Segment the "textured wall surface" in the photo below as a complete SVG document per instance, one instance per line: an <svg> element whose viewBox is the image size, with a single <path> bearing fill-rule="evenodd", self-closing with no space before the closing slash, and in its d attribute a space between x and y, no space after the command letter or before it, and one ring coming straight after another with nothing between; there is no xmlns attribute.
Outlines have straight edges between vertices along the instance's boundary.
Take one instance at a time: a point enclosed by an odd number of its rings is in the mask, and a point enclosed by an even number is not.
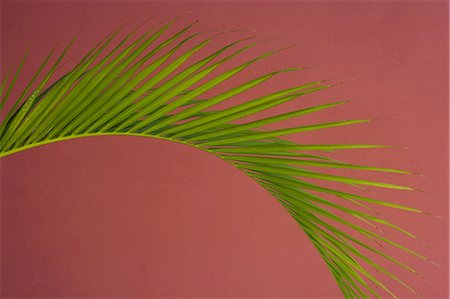
<svg viewBox="0 0 450 299"><path fill-rule="evenodd" d="M2 297L262 297L339 297L340 293L324 262L294 221L264 190L249 178L219 159L186 146L165 141L125 137L100 137L68 141L30 150L1 159L1 291ZM410 185L425 192L369 191L379 197L430 211L432 216L383 211L384 216L414 233L431 248L392 232L387 232L408 246L426 255L440 267L401 253L402 259L417 268L421 276L409 275L394 267L394 271L416 288L420 298L448 298L448 18L448 3L430 1L342 2L338 1L298 2L260 2L44 1L1 1L1 45L2 71L17 64L26 47L31 46L30 58L24 72L28 78L55 44L63 45L83 26L83 30L60 73L72 65L104 35L128 21L128 28L150 18L149 26L173 15L190 11L179 23L184 24L198 18L197 30L242 29L263 34L262 39L275 37L279 39L261 45L255 52L292 45L296 46L251 68L239 80L288 66L313 65L318 67L276 79L253 94L316 79L356 79L333 88L298 100L275 109L279 112L292 108L346 99L353 100L350 104L300 120L287 121L287 125L353 118L376 118L373 123L295 135L289 138L302 142L331 143L374 143L394 145L391 149L363 150L332 154L335 158L357 163L412 170L424 174L411 176L364 174L360 176ZM388 282L401 297L411 296L408 290ZM18 81L21 87L25 81L23 77Z"/></svg>

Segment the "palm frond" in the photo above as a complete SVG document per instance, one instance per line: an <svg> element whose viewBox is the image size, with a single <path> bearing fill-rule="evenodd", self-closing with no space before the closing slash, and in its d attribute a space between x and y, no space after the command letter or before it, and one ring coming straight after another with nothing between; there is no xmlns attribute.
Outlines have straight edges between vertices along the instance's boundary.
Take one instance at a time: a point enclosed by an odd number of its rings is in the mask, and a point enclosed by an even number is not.
<svg viewBox="0 0 450 299"><path fill-rule="evenodd" d="M394 293L372 274L373 270L378 271L412 290L407 284L371 258L375 255L415 274L414 269L386 253L374 248L373 241L390 245L422 259L426 258L366 227L386 226L416 239L416 237L402 228L370 213L374 210L367 205L376 205L416 213L420 210L391 202L359 195L328 186L327 182L352 186L367 186L401 190L413 190L406 186L327 173L322 170L329 168L408 174L412 172L373 166L357 165L334 160L321 154L328 151L383 147L369 144L300 144L282 139L286 135L368 122L369 120L347 120L314 124L273 130L263 130L264 126L346 104L347 100L309 107L252 121L242 123L243 119L295 99L334 86L325 79L301 84L221 109L209 109L241 95L273 78L303 68L289 68L267 73L209 97L208 92L244 71L248 67L279 51L272 51L262 54L229 69L221 71L230 61L253 48L257 42L247 44L251 36L229 43L212 53L192 62L197 53L221 35L201 39L202 33L187 34L195 23L186 26L169 37L163 38L169 27L174 27L174 20L160 27L156 26L135 38L137 29L116 42L119 30L112 32L87 53L75 67L48 86L49 82L75 39L71 41L40 81L36 82L55 53L53 49L15 102L11 104L9 97L25 61L25 54L11 80L7 74L0 86L1 108L10 106L0 125L0 157L5 157L24 150L47 144L75 138L106 135L110 136L125 135L165 139L189 145L219 157L250 176L278 200L299 225L320 253L346 298L356 298L372 296L379 297L379 288L395 297ZM117 43L111 51L106 49L113 43Z"/></svg>

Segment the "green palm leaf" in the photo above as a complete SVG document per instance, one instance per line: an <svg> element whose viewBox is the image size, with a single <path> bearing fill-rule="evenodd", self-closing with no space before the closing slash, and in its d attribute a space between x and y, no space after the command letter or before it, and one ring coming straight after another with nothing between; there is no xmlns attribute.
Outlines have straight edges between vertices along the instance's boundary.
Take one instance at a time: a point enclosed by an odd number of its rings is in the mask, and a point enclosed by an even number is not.
<svg viewBox="0 0 450 299"><path fill-rule="evenodd" d="M327 182L358 186L368 186L411 191L410 187L326 173L321 170L330 168L411 174L411 172L372 166L357 165L334 160L322 155L313 154L309 151L329 152L335 150L383 147L369 144L299 144L279 138L285 135L367 122L369 120L348 120L314 124L266 131L264 126L326 109L334 108L348 102L342 101L314 106L244 123L242 119L305 95L334 86L326 81L316 81L281 90L222 109L209 109L254 88L276 76L303 68L291 68L264 74L208 98L206 93L258 62L279 51L267 52L231 68L223 69L231 60L254 47L256 43L244 44L253 37L237 40L196 61L194 55L219 36L202 38L200 33L188 34L194 24L185 27L166 39L164 34L174 21L135 37L137 28L116 43L112 50L106 50L116 39L119 31L113 32L87 53L74 68L48 86L51 78L75 39L68 45L36 86L36 82L53 55L53 49L16 101L10 103L9 97L25 61L26 54L11 79L6 75L0 86L1 108L9 107L0 125L0 158L31 148L74 138L108 135L125 135L165 139L186 144L217 156L246 173L272 194L297 222L320 253L346 298L356 298L372 296L379 297L380 288L395 298L394 293L373 275L372 271L378 271L412 290L407 284L371 258L373 254L415 274L414 269L395 258L375 248L372 242L385 243L400 249L421 259L425 257L365 227L386 226L414 238L411 233L371 213L373 209L367 205L377 205L421 214L419 209L355 194L327 186ZM193 46L189 44L200 38Z"/></svg>

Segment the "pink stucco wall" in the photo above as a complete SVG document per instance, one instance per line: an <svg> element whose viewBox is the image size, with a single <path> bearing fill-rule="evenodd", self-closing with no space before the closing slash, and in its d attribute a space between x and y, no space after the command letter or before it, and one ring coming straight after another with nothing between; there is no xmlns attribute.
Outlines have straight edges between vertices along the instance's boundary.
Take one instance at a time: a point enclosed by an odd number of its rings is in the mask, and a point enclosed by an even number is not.
<svg viewBox="0 0 450 299"><path fill-rule="evenodd" d="M33 149L1 160L1 203L2 297L259 297L332 298L340 296L340 292L319 255L292 219L270 196L248 177L216 158L188 147L164 141L122 137L101 137L70 141ZM418 269L424 278L407 274L393 267L394 271L416 288L420 298L448 298L448 17L448 3L444 1L384 1L250 2L56 1L1 1L1 31L2 71L16 64L26 47L30 45L32 50L24 75L29 77L56 42L66 43L83 25L83 31L61 72L72 64L100 38L126 21L132 26L150 18L156 22L173 15L190 11L180 23L200 18L197 30L242 29L263 33L263 38L280 38L260 46L256 52L297 44L297 46L250 69L243 77L289 66L312 65L316 68L282 77L262 87L263 91L317 79L356 79L331 89L276 108L277 112L299 107L349 98L353 103L304 119L305 123L353 118L375 118L374 123L292 136L293 140L321 143L376 143L394 145L393 149L363 150L332 155L348 161L416 171L424 176L401 176L369 175L371 179L389 180L413 186L425 192L401 192L372 190L379 197L420 208L432 214L426 217L384 210L384 216L414 233L430 246L393 234L406 245L424 254L440 266L402 254L401 258ZM411 296L408 290L388 282L401 297Z"/></svg>

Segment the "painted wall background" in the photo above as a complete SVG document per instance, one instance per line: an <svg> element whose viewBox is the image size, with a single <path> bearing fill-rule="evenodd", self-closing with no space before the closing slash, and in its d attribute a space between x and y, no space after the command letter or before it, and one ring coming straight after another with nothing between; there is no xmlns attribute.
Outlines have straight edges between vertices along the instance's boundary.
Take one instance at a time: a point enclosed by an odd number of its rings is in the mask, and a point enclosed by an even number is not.
<svg viewBox="0 0 450 299"><path fill-rule="evenodd" d="M34 149L1 160L1 297L242 297L339 297L340 293L333 279L318 254L294 221L265 191L249 178L218 159L188 147L163 141L121 137L103 137L70 141ZM432 248L390 232L385 232L434 260L439 266L402 254L403 260L415 266L426 279L394 270L416 288L420 298L448 298L448 2L382 2L231 2L73 1L1 1L1 46L2 70L17 64L26 47L31 45L30 58L19 83L23 85L55 43L65 44L83 25L83 30L60 73L74 63L103 36L128 20L130 27L150 18L149 26L173 15L190 11L180 22L184 24L198 18L197 30L242 29L263 33L264 38L280 38L260 46L256 52L297 44L297 46L251 68L242 78L289 66L314 65L319 67L277 79L262 87L263 91L318 79L356 79L331 89L302 98L277 110L345 99L353 100L351 104L303 119L304 123L353 118L375 118L374 123L292 136L293 140L321 143L376 143L394 145L393 149L364 150L332 154L335 158L355 162L416 171L425 176L394 176L361 174L373 179L390 180L412 186L425 191L414 193L378 190L371 190L376 196L423 209L434 216L414 215L383 210L384 216L414 233ZM400 296L412 296L408 291L399 286L393 286Z"/></svg>

